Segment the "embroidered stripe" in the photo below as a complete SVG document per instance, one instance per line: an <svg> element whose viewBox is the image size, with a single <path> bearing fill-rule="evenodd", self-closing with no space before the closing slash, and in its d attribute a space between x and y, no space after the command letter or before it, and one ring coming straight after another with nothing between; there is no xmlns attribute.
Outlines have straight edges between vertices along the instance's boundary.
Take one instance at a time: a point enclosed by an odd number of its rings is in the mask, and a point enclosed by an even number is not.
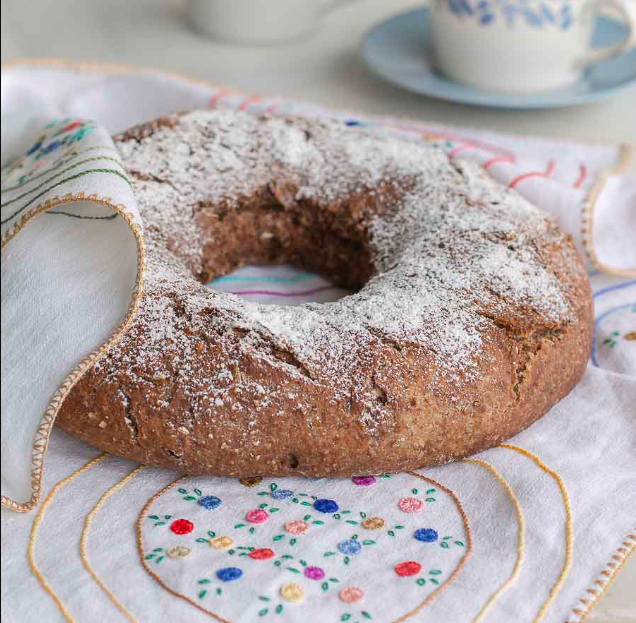
<svg viewBox="0 0 636 623"><path fill-rule="evenodd" d="M17 216L32 204L47 193L54 188L71 181L92 173L110 173L116 175L130 185L129 180L120 172L114 169L103 169L92 169L76 174L58 182L52 186L43 191L38 195L34 197L26 204L20 208L10 216L0 222L3 226L5 224Z"/></svg>
<svg viewBox="0 0 636 623"><path fill-rule="evenodd" d="M41 586L49 595L53 599L65 620L69 623L75 623L73 618L64 604L51 587L46 580L43 574L37 565L34 555L36 541L40 524L45 516L46 510L55 497L58 492L77 477L103 460L109 455L102 453L68 476L56 484L44 501L37 514L33 522L28 544L27 553L27 558L32 571Z"/></svg>
<svg viewBox="0 0 636 623"><path fill-rule="evenodd" d="M63 170L57 173L41 184L17 196L12 199L1 204L0 205L3 208L14 203L45 186L58 177L62 175L70 170L88 162L103 160L109 160L121 166L121 162L119 159L108 156L103 156L99 157L94 157L85 159L75 163Z"/></svg>

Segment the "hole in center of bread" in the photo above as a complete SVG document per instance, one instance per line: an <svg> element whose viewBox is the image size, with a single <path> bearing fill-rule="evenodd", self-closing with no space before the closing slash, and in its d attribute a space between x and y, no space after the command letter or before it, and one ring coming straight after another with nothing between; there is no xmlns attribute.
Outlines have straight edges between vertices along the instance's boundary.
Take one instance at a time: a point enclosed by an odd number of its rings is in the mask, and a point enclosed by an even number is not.
<svg viewBox="0 0 636 623"><path fill-rule="evenodd" d="M292 305L312 301L324 303L334 301L360 289L373 274L367 243L344 216L341 220L337 215L297 205L287 209L278 203L265 201L261 204L226 211L216 206L200 206L196 215L211 240L204 249L201 273L196 276L215 290L234 293L247 299L271 304Z"/></svg>

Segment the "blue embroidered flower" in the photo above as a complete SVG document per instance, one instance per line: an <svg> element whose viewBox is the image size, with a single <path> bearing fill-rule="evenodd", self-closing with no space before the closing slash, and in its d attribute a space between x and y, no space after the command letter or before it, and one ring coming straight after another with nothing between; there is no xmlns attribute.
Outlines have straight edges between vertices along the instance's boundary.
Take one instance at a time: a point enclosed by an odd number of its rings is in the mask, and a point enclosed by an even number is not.
<svg viewBox="0 0 636 623"><path fill-rule="evenodd" d="M339 510L339 506L335 501L328 499L319 499L314 502L314 508L318 511L324 513L335 513Z"/></svg>
<svg viewBox="0 0 636 623"><path fill-rule="evenodd" d="M438 538L438 533L434 529L428 528L420 528L414 532L414 538L419 541L424 542L435 542Z"/></svg>
<svg viewBox="0 0 636 623"><path fill-rule="evenodd" d="M218 497L214 496L206 496L198 499L198 504L202 506L208 510L213 510L217 508L221 505L222 501Z"/></svg>
<svg viewBox="0 0 636 623"><path fill-rule="evenodd" d="M362 546L357 540L353 539L342 540L338 545L338 548L340 552L346 555L355 555L361 552Z"/></svg>
<svg viewBox="0 0 636 623"><path fill-rule="evenodd" d="M272 491L271 495L274 499L279 500L285 500L290 498L294 495L293 491L289 490L281 489L277 489Z"/></svg>
<svg viewBox="0 0 636 623"><path fill-rule="evenodd" d="M216 573L217 578L224 582L228 582L238 580L243 574L242 570L238 568L234 567L229 567L220 569Z"/></svg>

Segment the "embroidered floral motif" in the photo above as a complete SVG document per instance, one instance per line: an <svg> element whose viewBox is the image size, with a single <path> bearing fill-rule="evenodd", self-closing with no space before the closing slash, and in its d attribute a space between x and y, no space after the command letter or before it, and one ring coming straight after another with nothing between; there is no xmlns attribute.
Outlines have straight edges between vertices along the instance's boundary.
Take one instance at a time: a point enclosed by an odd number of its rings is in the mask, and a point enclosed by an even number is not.
<svg viewBox="0 0 636 623"><path fill-rule="evenodd" d="M186 519L176 519L170 526L170 530L174 533L178 535L185 535L193 531L195 525L190 521Z"/></svg>
<svg viewBox="0 0 636 623"><path fill-rule="evenodd" d="M167 585L181 586L183 574L190 564L201 570L193 579L195 589L188 598L205 606L205 612L215 612L226 621L234 620L225 609L237 600L252 599L262 604L257 610L261 617L274 618L292 603L298 603L311 595L311 608L320 608L317 595L333 594L344 607L330 623L340 620L355 623L373 619L370 601L363 609L351 609L380 589L377 579L367 571L376 566L380 573L392 570L394 582L409 580L413 583L413 602L396 604L396 618L408 607L415 608L441 584L446 560L452 569L466 557L460 551L466 549L464 541L453 537L453 533L461 534L464 516L455 509L452 522L446 519L436 525L438 514L430 515L429 525L418 523L420 516L413 508L423 509L438 498L437 488L406 487L409 494L400 497L401 482L412 483L416 475L396 475L386 479L388 487L395 483L395 501L384 509L381 517L359 509L342 510L346 500L330 495L329 482L288 479L283 487L273 481L254 493L244 488L238 496L224 487L222 496L204 494L210 483L202 477L191 481L198 485L173 489L180 497L177 520L160 513L164 509L171 511L175 498L168 496L157 506L152 525L162 523L178 536L180 544L165 552L161 546L161 531L147 530L149 548L143 557L162 577L174 577ZM357 484L352 480L352 487L360 487L351 498L370 505L375 503L368 484ZM315 545L317 537L330 543L319 559L303 555L307 544ZM191 543L209 545L210 554L190 555ZM253 592L255 588L272 586L271 577L277 592ZM286 574L298 576L299 582L283 582ZM239 565L218 564L226 555ZM156 562L168 558L181 559L181 564ZM379 486L385 477L374 475L372 485ZM357 526L358 533L347 534L346 525ZM268 500L253 506L254 494ZM214 530L204 523L211 516L214 520ZM442 488L445 504L449 499L448 491ZM393 557L396 552L403 552L402 561ZM242 522L234 523L236 515L244 517ZM271 573L281 574L279 583ZM305 505L305 515L297 513ZM237 542L236 534L245 536Z"/></svg>
<svg viewBox="0 0 636 623"><path fill-rule="evenodd" d="M376 478L373 476L358 476L352 478L352 482L359 486L368 486L372 485L376 483Z"/></svg>

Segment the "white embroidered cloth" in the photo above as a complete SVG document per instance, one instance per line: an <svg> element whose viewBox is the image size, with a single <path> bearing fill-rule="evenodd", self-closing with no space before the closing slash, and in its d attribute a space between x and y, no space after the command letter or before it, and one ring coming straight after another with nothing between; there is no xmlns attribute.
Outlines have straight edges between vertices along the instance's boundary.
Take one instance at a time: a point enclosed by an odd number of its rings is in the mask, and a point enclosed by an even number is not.
<svg viewBox="0 0 636 623"><path fill-rule="evenodd" d="M167 112L210 106L334 117L348 124L439 144L453 156L477 159L497 180L512 186L559 219L589 261L596 306L596 333L590 365L580 385L544 418L505 446L479 454L474 462L462 462L413 474L333 480L265 479L251 487L230 479L190 477L161 492L178 475L156 469L142 469L113 489L135 466L108 456L56 490L37 525L30 558L39 582L24 558L35 514L19 514L2 508L2 618L7 621L128 620L319 621L579 621L634 547L636 496L636 244L636 181L618 173L630 149L616 145L590 145L520 137L324 110L302 103L252 97L186 79L152 72L23 64L2 69L2 503L37 507L40 466L48 430L61 396L49 402L60 386L66 392L90 358L134 312L134 287L143 272L143 233L134 198L108 135ZM210 284L213 288L279 304L334 299L344 294L319 277L287 267L244 269ZM43 495L99 452L54 430L46 459ZM34 475L31 452L36 434L39 440ZM609 277L599 267L623 274Z"/></svg>

